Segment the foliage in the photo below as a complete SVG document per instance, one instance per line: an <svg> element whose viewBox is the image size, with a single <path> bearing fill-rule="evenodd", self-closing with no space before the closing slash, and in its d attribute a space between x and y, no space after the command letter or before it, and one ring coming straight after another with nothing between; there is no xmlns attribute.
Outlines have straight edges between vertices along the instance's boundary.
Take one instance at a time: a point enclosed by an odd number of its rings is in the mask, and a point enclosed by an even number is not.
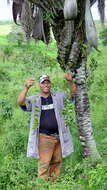
<svg viewBox="0 0 107 190"><path fill-rule="evenodd" d="M100 39L104 40L102 42L105 47L107 44L107 28L104 28L100 33Z"/></svg>
<svg viewBox="0 0 107 190"><path fill-rule="evenodd" d="M18 46L15 41L8 41L4 33L4 36L0 35L0 102L0 189L5 190L45 190L59 190L63 188L63 190L106 190L107 184L107 134L107 116L107 66L106 62L107 58L107 51L106 47L100 47L102 50L102 55L96 52L92 52L88 60L89 76L90 83L89 86L89 92L92 114L93 127L98 149L104 161L98 163L94 163L90 160L82 160L81 148L78 131L75 120L74 106L68 98L65 103L64 113L65 119L72 133L75 151L72 155L65 159L63 161L61 176L56 183L45 182L37 178L37 160L26 158L26 153L29 128L29 113L24 113L17 105L17 99L19 92L23 89L26 79L32 77L36 78L35 86L30 90L28 95L37 94L39 93L38 78L41 74L47 73L52 78L53 91L66 91L69 95L69 89L66 82L63 78L63 72L60 68L56 60L56 43L53 41L48 47L41 42L35 44L32 40L29 46L24 45ZM5 55L3 52L6 47L11 47L13 51L10 56ZM3 24L3 28L4 26L6 31L8 28L7 24Z"/></svg>
<svg viewBox="0 0 107 190"><path fill-rule="evenodd" d="M23 30L22 32L22 30L19 26L19 28L15 26L13 26L11 30L11 31L7 36L8 41L11 42L9 41L13 42L14 45L15 43L19 46L21 46L26 43L26 40L25 35Z"/></svg>
<svg viewBox="0 0 107 190"><path fill-rule="evenodd" d="M17 32L10 32L7 37L8 41L12 41L17 43L18 46L20 46L25 42L25 38L24 34L20 31L15 31Z"/></svg>
<svg viewBox="0 0 107 190"><path fill-rule="evenodd" d="M65 105L63 111L63 113L66 125L70 126L72 122L73 124L74 122L74 117L73 108L73 104L72 99L68 98L66 98L65 101Z"/></svg>
<svg viewBox="0 0 107 190"><path fill-rule="evenodd" d="M50 23L51 24L53 24L53 19L55 15L56 14L52 12L54 11L49 11L44 15L43 20L44 20Z"/></svg>
<svg viewBox="0 0 107 190"><path fill-rule="evenodd" d="M90 62L88 66L88 75L87 86L90 87L94 80L94 72L97 68L98 64L97 59L96 61L94 57L93 56L90 60Z"/></svg>
<svg viewBox="0 0 107 190"><path fill-rule="evenodd" d="M10 81L10 77L8 72L1 64L0 67L0 80L5 81Z"/></svg>
<svg viewBox="0 0 107 190"><path fill-rule="evenodd" d="M1 116L3 120L10 119L11 119L11 118L13 114L13 110L11 104L5 100L0 100L0 111L1 109L0 116Z"/></svg>
<svg viewBox="0 0 107 190"><path fill-rule="evenodd" d="M12 55L13 51L11 47L9 46L5 46L4 51L3 49L4 56L8 57Z"/></svg>

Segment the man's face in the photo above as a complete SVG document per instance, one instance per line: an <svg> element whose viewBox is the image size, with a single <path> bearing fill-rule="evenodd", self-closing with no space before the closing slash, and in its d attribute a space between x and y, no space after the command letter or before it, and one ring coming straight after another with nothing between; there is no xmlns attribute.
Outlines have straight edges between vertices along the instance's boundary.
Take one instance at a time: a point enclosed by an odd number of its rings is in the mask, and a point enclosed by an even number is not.
<svg viewBox="0 0 107 190"><path fill-rule="evenodd" d="M42 92L46 93L50 92L51 84L51 82L47 80L46 80L41 83L40 84L40 88Z"/></svg>

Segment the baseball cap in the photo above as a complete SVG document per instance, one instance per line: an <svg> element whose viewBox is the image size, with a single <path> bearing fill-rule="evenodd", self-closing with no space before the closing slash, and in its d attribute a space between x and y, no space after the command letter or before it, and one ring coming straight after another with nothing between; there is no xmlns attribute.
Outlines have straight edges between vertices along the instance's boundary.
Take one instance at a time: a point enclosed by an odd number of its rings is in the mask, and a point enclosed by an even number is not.
<svg viewBox="0 0 107 190"><path fill-rule="evenodd" d="M44 75L40 76L40 80L39 78L40 83L45 82L43 81L47 80L51 82L49 76L47 75Z"/></svg>

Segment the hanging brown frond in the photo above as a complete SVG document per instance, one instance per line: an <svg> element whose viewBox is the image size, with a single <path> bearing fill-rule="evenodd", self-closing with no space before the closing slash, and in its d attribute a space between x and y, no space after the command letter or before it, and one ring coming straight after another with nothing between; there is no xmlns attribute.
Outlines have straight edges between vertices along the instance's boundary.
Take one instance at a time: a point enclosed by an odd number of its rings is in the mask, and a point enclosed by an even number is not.
<svg viewBox="0 0 107 190"><path fill-rule="evenodd" d="M38 7L37 9L34 22L33 25L33 32L32 37L36 40L44 40L42 41L46 42L45 37L43 25L43 17L40 9Z"/></svg>
<svg viewBox="0 0 107 190"><path fill-rule="evenodd" d="M17 24L17 19L19 15L20 18L22 9L22 4L18 4L14 2L13 1L12 7L13 19L16 24Z"/></svg>
<svg viewBox="0 0 107 190"><path fill-rule="evenodd" d="M13 0L12 9L13 19L16 24L17 24L17 18L19 17L20 19L22 10L22 5L24 1L25 0Z"/></svg>
<svg viewBox="0 0 107 190"><path fill-rule="evenodd" d="M33 21L34 23L32 16L32 11L31 7L32 5L28 0L24 0L22 7L21 18L21 23L23 27L24 31L26 35L26 38L29 39L31 35L33 26Z"/></svg>
<svg viewBox="0 0 107 190"><path fill-rule="evenodd" d="M105 0L98 0L98 7L100 15L100 18L103 24L104 24L105 14Z"/></svg>
<svg viewBox="0 0 107 190"><path fill-rule="evenodd" d="M77 16L77 0L71 0L73 1L69 0L65 0L64 5L64 18L67 20L72 20L70 19L74 20Z"/></svg>
<svg viewBox="0 0 107 190"><path fill-rule="evenodd" d="M90 5L93 6L96 2L98 0L90 0Z"/></svg>
<svg viewBox="0 0 107 190"><path fill-rule="evenodd" d="M49 22L45 21L43 21L43 25L44 29L45 38L47 45L50 41L50 26Z"/></svg>
<svg viewBox="0 0 107 190"><path fill-rule="evenodd" d="M97 33L96 30L92 15L90 5L90 1L88 0L86 0L85 15L85 22L86 36L88 43L90 46L91 47L95 47L93 48L97 49L98 43Z"/></svg>
<svg viewBox="0 0 107 190"><path fill-rule="evenodd" d="M35 4L39 7L41 8L46 12L52 11L55 15L56 14L56 10L63 10L64 5L64 1L66 0L41 0L43 1L39 0L28 0L31 2Z"/></svg>
<svg viewBox="0 0 107 190"><path fill-rule="evenodd" d="M14 3L21 4L25 1L23 0L13 0Z"/></svg>

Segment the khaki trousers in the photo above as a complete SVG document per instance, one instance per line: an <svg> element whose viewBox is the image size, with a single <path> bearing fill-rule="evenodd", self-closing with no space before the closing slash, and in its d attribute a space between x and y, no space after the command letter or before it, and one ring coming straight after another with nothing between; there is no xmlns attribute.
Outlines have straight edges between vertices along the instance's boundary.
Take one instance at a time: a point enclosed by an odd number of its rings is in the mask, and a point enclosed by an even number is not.
<svg viewBox="0 0 107 190"><path fill-rule="evenodd" d="M59 177L60 173L60 171L62 160L61 148L60 141L58 138L51 136L49 136L45 134L40 133L39 136L39 155L40 159L39 157L38 168L38 177L45 178L43 179L48 179L50 176L52 179L52 181L54 181Z"/></svg>

